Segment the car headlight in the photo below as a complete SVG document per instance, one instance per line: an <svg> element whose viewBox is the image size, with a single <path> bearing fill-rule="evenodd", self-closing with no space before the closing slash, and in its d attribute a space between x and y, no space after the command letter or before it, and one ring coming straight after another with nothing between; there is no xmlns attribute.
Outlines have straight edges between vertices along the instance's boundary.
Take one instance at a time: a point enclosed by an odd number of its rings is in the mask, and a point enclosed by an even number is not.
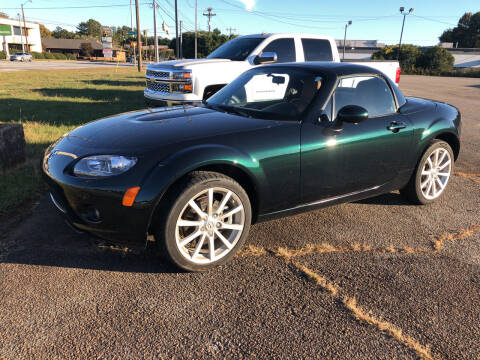
<svg viewBox="0 0 480 360"><path fill-rule="evenodd" d="M191 71L174 71L172 74L172 78L175 80L180 80L187 81L191 80Z"/></svg>
<svg viewBox="0 0 480 360"><path fill-rule="evenodd" d="M128 157L116 155L97 155L83 158L75 164L73 171L75 175L98 177L104 177L118 175L125 172L134 166L137 161L137 157Z"/></svg>

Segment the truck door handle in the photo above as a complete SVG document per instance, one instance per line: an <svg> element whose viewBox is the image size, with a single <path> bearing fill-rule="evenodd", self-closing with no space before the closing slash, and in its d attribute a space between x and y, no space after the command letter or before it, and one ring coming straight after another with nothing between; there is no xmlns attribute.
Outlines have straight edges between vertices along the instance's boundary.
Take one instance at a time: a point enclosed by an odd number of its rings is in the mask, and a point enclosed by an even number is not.
<svg viewBox="0 0 480 360"><path fill-rule="evenodd" d="M400 122L395 121L391 122L389 126L387 126L387 129L395 133L402 129L406 128L407 126L408 125L404 122Z"/></svg>

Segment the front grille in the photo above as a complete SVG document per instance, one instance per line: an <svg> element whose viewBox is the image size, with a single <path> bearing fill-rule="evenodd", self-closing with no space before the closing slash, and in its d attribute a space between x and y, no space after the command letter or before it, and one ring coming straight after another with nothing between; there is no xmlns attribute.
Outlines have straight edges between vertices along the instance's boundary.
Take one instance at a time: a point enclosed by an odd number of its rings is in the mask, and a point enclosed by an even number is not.
<svg viewBox="0 0 480 360"><path fill-rule="evenodd" d="M147 88L150 90L158 92L170 93L170 83L151 81L147 81Z"/></svg>
<svg viewBox="0 0 480 360"><path fill-rule="evenodd" d="M146 73L147 76L156 78L161 79L170 79L170 73L165 71L161 71L147 70Z"/></svg>

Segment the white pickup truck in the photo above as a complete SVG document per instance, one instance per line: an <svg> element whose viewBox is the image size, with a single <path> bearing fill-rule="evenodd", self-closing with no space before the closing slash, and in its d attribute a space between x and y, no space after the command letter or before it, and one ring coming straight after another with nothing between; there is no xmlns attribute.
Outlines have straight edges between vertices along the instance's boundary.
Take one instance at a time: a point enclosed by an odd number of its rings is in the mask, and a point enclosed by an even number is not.
<svg viewBox="0 0 480 360"><path fill-rule="evenodd" d="M147 67L146 76L146 87L144 94L147 104L154 105L168 105L182 103L196 103L208 98L242 73L251 68L263 64L272 63L318 61L329 62L341 62L335 41L332 37L318 35L296 34L255 34L238 37L227 42L220 46L204 59L191 59L169 61L151 64ZM400 80L400 69L398 61L350 61L380 70L397 84Z"/></svg>

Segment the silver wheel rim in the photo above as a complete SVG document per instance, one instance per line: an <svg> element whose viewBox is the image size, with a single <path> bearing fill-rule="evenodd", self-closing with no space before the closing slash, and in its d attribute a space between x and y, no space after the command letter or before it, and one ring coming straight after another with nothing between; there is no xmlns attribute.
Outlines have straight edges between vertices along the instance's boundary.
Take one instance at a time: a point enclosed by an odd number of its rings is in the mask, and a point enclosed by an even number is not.
<svg viewBox="0 0 480 360"><path fill-rule="evenodd" d="M428 157L424 164L421 175L420 185L423 196L429 200L435 199L441 195L445 188L450 178L452 165L450 154L445 148L437 148Z"/></svg>
<svg viewBox="0 0 480 360"><path fill-rule="evenodd" d="M235 246L241 237L245 223L245 213L243 205L239 197L232 191L224 188L214 187L199 192L189 200L180 213L176 223L175 235L177 248L185 259L196 264L208 264L217 261L227 255Z"/></svg>

